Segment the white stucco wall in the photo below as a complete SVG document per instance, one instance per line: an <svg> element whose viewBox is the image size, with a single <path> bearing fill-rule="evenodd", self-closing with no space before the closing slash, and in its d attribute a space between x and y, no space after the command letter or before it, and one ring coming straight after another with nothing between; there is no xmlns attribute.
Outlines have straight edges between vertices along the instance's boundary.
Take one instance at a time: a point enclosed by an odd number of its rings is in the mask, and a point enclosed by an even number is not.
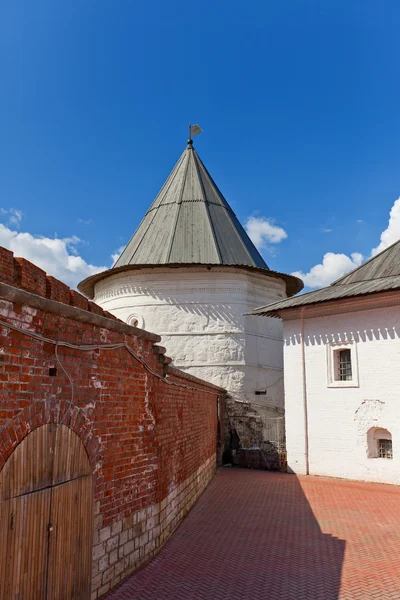
<svg viewBox="0 0 400 600"><path fill-rule="evenodd" d="M266 319L242 315L256 307L286 297L284 281L232 267L161 268L125 272L112 276L96 284L95 293L95 302L128 323L130 319L138 319L138 326L162 335L162 343L167 349L167 354L173 358L174 366L225 388L236 398L279 407L283 407L283 364L282 323L277 319ZM267 396L255 396L254 391L267 388Z"/></svg>
<svg viewBox="0 0 400 600"><path fill-rule="evenodd" d="M304 347L308 420L309 472L313 474L400 484L400 306L394 306L304 319ZM293 472L306 473L305 438L305 418L303 388L303 374L301 340L301 320L284 320L285 405L288 463ZM354 387L337 387L329 381L329 353L347 342L352 352ZM382 428L391 431L394 456L393 460L382 458L368 458L367 432L372 428Z"/></svg>

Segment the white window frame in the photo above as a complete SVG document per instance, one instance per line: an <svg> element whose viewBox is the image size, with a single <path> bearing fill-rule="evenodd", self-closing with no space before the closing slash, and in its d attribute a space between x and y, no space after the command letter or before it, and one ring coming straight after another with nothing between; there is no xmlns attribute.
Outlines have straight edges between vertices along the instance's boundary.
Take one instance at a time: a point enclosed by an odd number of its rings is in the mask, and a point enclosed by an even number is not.
<svg viewBox="0 0 400 600"><path fill-rule="evenodd" d="M357 346L353 340L352 342L339 343L333 343L327 344L327 386L330 388L352 388L359 387L358 363ZM349 348L351 352L352 380L340 380L336 379L336 369L337 361L335 354L343 350L348 350Z"/></svg>

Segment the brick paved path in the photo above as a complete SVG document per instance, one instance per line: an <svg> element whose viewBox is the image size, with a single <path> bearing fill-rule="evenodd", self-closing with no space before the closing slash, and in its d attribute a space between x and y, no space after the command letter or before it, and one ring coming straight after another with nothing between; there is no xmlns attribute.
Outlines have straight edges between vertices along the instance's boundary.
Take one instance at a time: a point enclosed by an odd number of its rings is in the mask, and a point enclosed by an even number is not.
<svg viewBox="0 0 400 600"><path fill-rule="evenodd" d="M225 468L220 470L204 494L157 557L107 596L107 600L376 600L400 600L400 487L315 477L299 477L283 474Z"/></svg>

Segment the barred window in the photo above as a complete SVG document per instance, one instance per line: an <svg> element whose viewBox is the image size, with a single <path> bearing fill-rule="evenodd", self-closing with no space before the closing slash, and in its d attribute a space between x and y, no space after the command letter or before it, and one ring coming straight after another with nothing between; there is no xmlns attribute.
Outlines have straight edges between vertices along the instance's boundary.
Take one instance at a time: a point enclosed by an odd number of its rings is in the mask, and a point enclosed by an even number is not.
<svg viewBox="0 0 400 600"><path fill-rule="evenodd" d="M353 340L345 340L342 342L334 342L326 344L327 350L327 385L332 388L359 387L358 363L356 342Z"/></svg>
<svg viewBox="0 0 400 600"><path fill-rule="evenodd" d="M378 458L391 459L393 458L392 435L389 430L381 427L373 427L368 430L367 435L368 458Z"/></svg>
<svg viewBox="0 0 400 600"><path fill-rule="evenodd" d="M351 353L350 349L337 350L337 380L342 381L352 381L352 372Z"/></svg>
<svg viewBox="0 0 400 600"><path fill-rule="evenodd" d="M379 455L380 458L386 458L391 459L393 458L392 441L393 440L387 439L378 439L378 443Z"/></svg>

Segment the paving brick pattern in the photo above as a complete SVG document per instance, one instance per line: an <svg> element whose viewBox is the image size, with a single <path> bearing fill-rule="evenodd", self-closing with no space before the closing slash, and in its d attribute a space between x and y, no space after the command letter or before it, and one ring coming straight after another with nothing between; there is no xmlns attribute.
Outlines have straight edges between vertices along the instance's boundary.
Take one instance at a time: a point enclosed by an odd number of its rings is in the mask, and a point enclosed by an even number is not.
<svg viewBox="0 0 400 600"><path fill-rule="evenodd" d="M400 600L400 487L317 477L306 477L258 471L225 468L218 471L214 480L176 532L155 559L128 579L117 589L107 596L108 600Z"/></svg>

